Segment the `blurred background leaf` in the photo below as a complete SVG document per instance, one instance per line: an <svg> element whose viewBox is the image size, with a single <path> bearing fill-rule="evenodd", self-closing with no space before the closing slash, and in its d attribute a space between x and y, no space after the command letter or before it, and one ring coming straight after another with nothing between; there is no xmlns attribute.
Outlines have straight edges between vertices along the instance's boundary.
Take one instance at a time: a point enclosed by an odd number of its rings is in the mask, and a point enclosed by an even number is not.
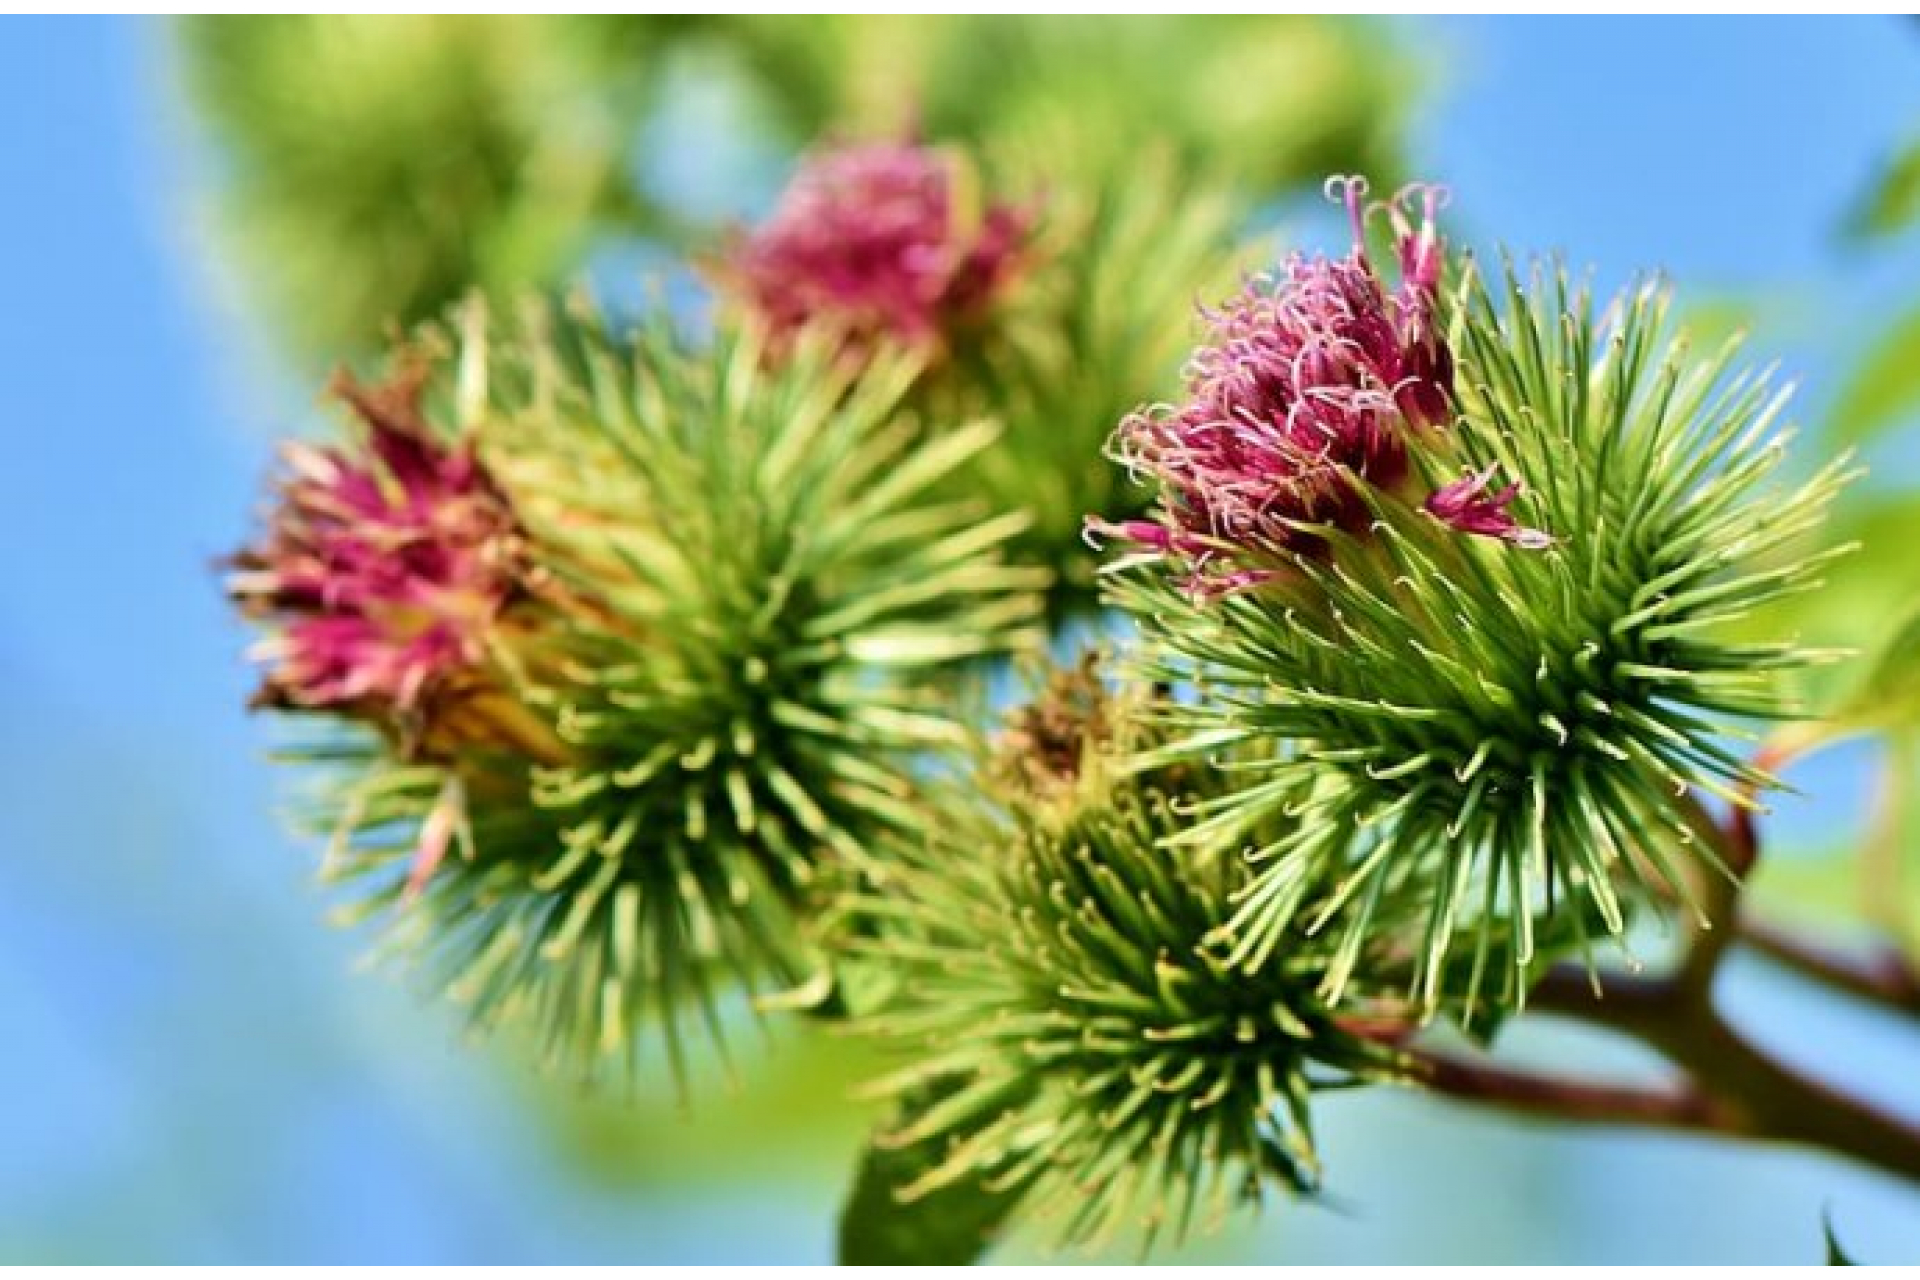
<svg viewBox="0 0 1920 1280"><path fill-rule="evenodd" d="M931 138L974 142L1034 138L1058 143L1053 158L1063 182L1124 172L1143 139L1171 145L1179 157L1209 171L1226 173L1267 196L1319 181L1330 171L1366 171L1388 181L1401 170L1400 138L1421 80L1389 31L1378 24L1290 18L1131 16L1091 22L1054 16L975 16L744 20L736 30L749 59L784 89L796 116L817 131L884 134L916 129Z"/></svg>
<svg viewBox="0 0 1920 1280"><path fill-rule="evenodd" d="M1823 1231L1827 1265L1840 1266L1848 1266L1857 1265L1840 1244L1832 1224L1831 1212L1823 1216Z"/></svg>
<svg viewBox="0 0 1920 1280"><path fill-rule="evenodd" d="M1826 435L1835 447L1865 445L1900 426L1909 425L1920 406L1920 309L1898 317L1882 332L1869 336L1865 354L1845 379L1828 422Z"/></svg>
<svg viewBox="0 0 1920 1280"><path fill-rule="evenodd" d="M597 235L659 234L662 212L632 182L625 159L635 119L648 109L656 59L674 25L609 28L594 20L488 17L274 17L184 19L176 29L188 84L219 153L214 178L219 228L232 242L236 267L282 327L294 352L323 364L362 351L391 325L413 325L473 288L519 287L556 279L579 266Z"/></svg>
<svg viewBox="0 0 1920 1280"><path fill-rule="evenodd" d="M1858 199L1845 227L1849 237L1860 240L1871 240L1905 231L1920 219L1920 137L1912 137L1895 148L1882 164Z"/></svg>
<svg viewBox="0 0 1920 1280"><path fill-rule="evenodd" d="M633 246L698 244L716 233L715 218L766 195L765 162L824 139L919 134L934 140L1044 147L1053 179L1070 184L1127 174L1145 139L1264 198L1317 185L1328 171L1365 171L1388 183L1403 170L1400 139L1420 82L1412 61L1380 25L1318 19L1113 18L1094 23L1049 17L801 18L223 16L186 19L176 28L186 83L214 149L215 218L230 261L284 332L286 348L309 365L363 352L389 329L431 317L472 287L498 292L552 286ZM745 155L749 172L730 172L728 155Z"/></svg>
<svg viewBox="0 0 1920 1280"><path fill-rule="evenodd" d="M707 1044L689 1048L689 1070L711 1085L690 1101L680 1101L663 1059L644 1064L630 1084L589 1087L536 1070L532 1045L512 1056L511 1077L519 1097L539 1117L567 1161L605 1185L629 1194L694 1187L725 1188L745 1171L836 1177L851 1166L873 1123L876 1108L857 1099L858 1085L878 1074L884 1064L858 1040L813 1026L756 1020L739 1007L729 1009L732 1036L741 1046L729 1061Z"/></svg>
<svg viewBox="0 0 1920 1280"><path fill-rule="evenodd" d="M1920 727L1920 592L1904 602L1892 601L1888 612L1893 621L1882 642L1863 656L1863 669L1856 689L1831 716L1844 727L1904 732Z"/></svg>
<svg viewBox="0 0 1920 1280"><path fill-rule="evenodd" d="M1020 1202L1018 1193L988 1188L978 1176L971 1176L911 1199L900 1199L897 1189L910 1185L937 1164L923 1145L886 1146L876 1136L863 1147L850 1193L839 1217L837 1262L842 1265L969 1265L979 1260L999 1235L1004 1222Z"/></svg>

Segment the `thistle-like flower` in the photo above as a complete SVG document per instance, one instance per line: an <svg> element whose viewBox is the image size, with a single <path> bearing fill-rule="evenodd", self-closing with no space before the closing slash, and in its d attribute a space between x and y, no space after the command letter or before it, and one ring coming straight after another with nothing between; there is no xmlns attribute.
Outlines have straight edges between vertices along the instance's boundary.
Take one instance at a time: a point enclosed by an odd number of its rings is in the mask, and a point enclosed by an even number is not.
<svg viewBox="0 0 1920 1280"><path fill-rule="evenodd" d="M1425 500L1423 509L1446 525L1462 532L1501 539L1527 549L1542 549L1552 543L1551 535L1521 526L1511 513L1510 507L1520 493L1520 483L1514 482L1491 494L1487 492L1496 472L1490 468L1476 475L1471 475L1443 486Z"/></svg>
<svg viewBox="0 0 1920 1280"><path fill-rule="evenodd" d="M1031 211L1006 203L983 202L974 173L960 154L931 147L897 143L875 143L822 152L805 160L769 220L733 245L716 270L719 286L783 342L808 325L830 330L858 351L887 343L938 349L948 344L957 330L979 321L1019 272L1032 224Z"/></svg>
<svg viewBox="0 0 1920 1280"><path fill-rule="evenodd" d="M426 367L415 362L384 386L367 387L342 374L333 390L359 417L364 435L347 446L325 447L292 442L282 449L287 468L261 540L234 556L227 589L240 610L272 629L254 653L269 665L254 704L275 709L331 712L367 721L396 737L407 756L436 749L429 727L451 725L453 706L485 687L504 613L522 596L528 568L519 524L505 496L477 458L473 440L445 440L427 421L420 406Z"/></svg>
<svg viewBox="0 0 1920 1280"><path fill-rule="evenodd" d="M1303 271L1310 286L1275 315L1314 310L1280 360L1238 327L1196 359L1195 388L1230 390L1123 429L1123 449L1160 488L1161 521L1121 530L1146 549L1114 566L1117 600L1148 622L1155 678L1196 695L1167 712L1189 735L1154 753L1162 761L1250 751L1263 763L1234 769L1239 786L1201 804L1174 846L1243 849L1256 869L1226 931L1236 963L1254 970L1281 954L1295 924L1358 940L1380 927L1377 905L1413 893L1425 902L1413 984L1429 1009L1478 993L1496 943L1506 960L1503 1002L1520 1001L1540 928L1570 921L1619 935L1633 903L1694 899L1698 873L1715 865L1700 795L1746 806L1772 781L1735 750L1752 719L1785 715L1777 673L1828 657L1789 643L1743 643L1728 627L1768 600L1813 586L1826 557L1795 553L1847 473L1841 461L1797 485L1772 482L1785 442L1775 425L1784 400L1760 375L1729 373L1736 347L1702 359L1666 333L1664 293L1640 288L1600 313L1560 275L1507 276L1496 298L1470 265L1445 267L1436 237L1402 217L1403 289L1391 299L1366 285L1360 258ZM1463 930L1478 961L1464 969L1447 960ZM1276 811L1296 820L1273 838L1256 829ZM1354 970L1332 970L1332 994Z"/></svg>
<svg viewBox="0 0 1920 1280"><path fill-rule="evenodd" d="M1030 644L1045 575L1000 564L997 549L1019 522L927 498L928 489L992 438L986 426L925 433L895 416L918 367L905 355L875 360L860 378L811 338L774 363L754 338L723 329L710 349L694 349L660 323L617 340L591 315L545 316L523 329L488 329L476 312L462 336L454 381L488 471L510 497L528 562L538 566L540 613L515 646L515 692L552 740L553 751L473 751L417 763L365 750L339 792L332 876L358 887L363 913L389 916L394 946L416 953L480 1023L529 1025L551 1059L582 1072L631 1064L657 1022L676 1069L690 1010L719 1038L718 1003L730 988L798 984L815 966L807 935L811 906L890 834L920 822L907 762L962 735L949 715L951 665Z"/></svg>
<svg viewBox="0 0 1920 1280"><path fill-rule="evenodd" d="M1394 1055L1346 1026L1319 992L1332 953L1301 934L1256 976L1237 971L1210 944L1249 874L1234 856L1171 859L1159 845L1185 825L1182 806L1219 791L1224 776L1203 762L1129 775L1118 762L1140 744L1139 696L1098 689L1083 670L1056 680L1037 705L1017 714L986 764L984 793L954 797L951 815L902 847L862 906L873 927L854 946L888 976L892 996L861 1025L910 1060L876 1087L899 1101L895 1123L875 1140L916 1175L892 1192L907 1202L963 1182L1009 1198L1007 1207L1067 1243L1097 1243L1125 1230L1180 1235L1260 1196L1270 1181L1300 1193L1316 1186L1309 1096L1318 1085L1392 1074Z"/></svg>
<svg viewBox="0 0 1920 1280"><path fill-rule="evenodd" d="M1159 520L1088 521L1091 534L1114 536L1187 561L1196 590L1230 589L1263 580L1295 554L1321 545L1316 525L1362 531L1373 517L1369 490L1396 492L1409 476L1409 454L1423 432L1443 432L1451 415L1453 358L1435 323L1445 250L1433 220L1442 195L1435 187L1414 187L1375 209L1390 219L1397 246L1399 282L1391 289L1367 256L1365 181L1347 177L1328 185L1346 204L1355 241L1341 260L1295 253L1276 276L1253 279L1236 298L1203 313L1210 334L1187 365L1187 402L1135 412L1123 421L1115 438L1118 461L1159 484L1161 508ZM1517 485L1493 498L1468 501L1454 485L1429 501L1429 512L1467 533L1488 533L1518 491Z"/></svg>
<svg viewBox="0 0 1920 1280"><path fill-rule="evenodd" d="M1107 468L1087 465L1124 411L1173 385L1190 336L1184 310L1198 292L1229 282L1237 269L1239 207L1203 175L1149 151L1120 180L1067 190L1052 185L1056 156L1002 147L988 157L895 143L825 152L805 164L770 220L717 256L708 268L726 309L769 330L775 356L804 329L831 334L856 366L877 350L906 347L920 352L925 366L909 400L919 420L936 423L991 418L1004 424L1001 439L954 476L948 493L1028 517L1010 555L1051 571L1050 616L1057 622L1096 603L1095 561L1082 538L1082 516L1091 509L1129 518L1145 506L1136 490Z"/></svg>

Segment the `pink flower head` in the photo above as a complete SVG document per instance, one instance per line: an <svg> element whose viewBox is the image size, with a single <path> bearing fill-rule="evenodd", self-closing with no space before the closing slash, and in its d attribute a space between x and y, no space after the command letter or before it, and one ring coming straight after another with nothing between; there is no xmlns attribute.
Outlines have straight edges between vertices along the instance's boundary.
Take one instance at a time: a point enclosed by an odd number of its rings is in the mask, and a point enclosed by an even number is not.
<svg viewBox="0 0 1920 1280"><path fill-rule="evenodd" d="M289 709L323 709L365 715L383 724L410 725L431 698L483 663L489 630L517 589L520 544L514 515L468 443L449 445L438 440L419 412L424 370L413 368L385 387L367 388L342 375L334 386L367 428L362 447L285 446L288 468L263 538L233 558L228 593L247 614L278 624L278 631L256 651L269 665L255 705Z"/></svg>
<svg viewBox="0 0 1920 1280"><path fill-rule="evenodd" d="M1013 278L1032 227L1030 212L1004 204L975 205L962 161L950 153L914 144L870 144L825 152L805 160L768 221L735 244L718 271L720 287L737 296L782 340L811 323L830 327L858 348L885 341L940 345L957 325L979 317Z"/></svg>
<svg viewBox="0 0 1920 1280"><path fill-rule="evenodd" d="M1434 187L1411 187L1384 207L1398 243L1398 286L1390 289L1365 252L1365 181L1349 177L1329 182L1329 194L1344 200L1353 226L1353 248L1340 260L1295 253L1274 276L1253 279L1238 297L1202 313L1211 334L1186 367L1187 403L1134 413L1120 425L1115 448L1122 462L1158 480L1162 497L1159 523L1089 521L1089 532L1122 538L1185 559L1197 590L1234 589L1269 577L1271 570L1246 567L1245 552L1259 559L1310 549L1316 540L1303 524L1363 528L1369 513L1362 486L1391 489L1406 479L1409 438L1416 429L1443 427L1451 413L1452 359L1434 320L1445 249L1432 222L1442 196Z"/></svg>
<svg viewBox="0 0 1920 1280"><path fill-rule="evenodd" d="M1538 550L1552 545L1552 537L1542 531L1521 526L1507 510L1522 490L1517 481L1490 495L1486 492L1494 476L1494 470L1490 468L1477 475L1471 475L1442 487L1425 501L1424 510L1459 532L1500 539L1527 549Z"/></svg>

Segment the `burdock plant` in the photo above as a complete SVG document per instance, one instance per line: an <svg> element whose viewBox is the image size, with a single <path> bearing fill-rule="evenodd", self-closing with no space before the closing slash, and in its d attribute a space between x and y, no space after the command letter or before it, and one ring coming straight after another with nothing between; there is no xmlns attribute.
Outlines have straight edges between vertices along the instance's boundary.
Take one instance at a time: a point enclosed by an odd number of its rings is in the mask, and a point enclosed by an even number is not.
<svg viewBox="0 0 1920 1280"><path fill-rule="evenodd" d="M750 316L780 339L803 330L830 336L852 364L889 351L915 353L922 370L907 400L921 421L934 425L989 417L1003 425L1001 438L956 470L945 490L1027 518L1011 545L1013 558L1051 571L1050 612L1056 622L1093 613L1097 562L1079 536L1084 511L1137 512L1146 496L1110 467L1090 464L1121 413L1167 387L1187 349L1191 305L1205 290L1226 283L1242 254L1242 202L1216 180L1149 147L1130 172L1108 184L1063 189L1049 174L1049 152L1008 145L984 161L952 148L886 141L824 149L805 158L775 208L762 224L735 236L708 265L724 311Z"/></svg>
<svg viewBox="0 0 1920 1280"><path fill-rule="evenodd" d="M1250 874L1235 852L1218 849L1176 860L1162 846L1186 827L1185 807L1221 792L1230 775L1203 761L1141 771L1127 765L1152 731L1137 719L1145 691L1106 687L1092 663L1058 673L1036 701L1020 710L947 796L943 820L900 844L881 879L855 902L850 958L885 973L888 994L861 1024L910 1061L875 1087L901 1104L876 1139L876 1157L913 1170L893 1191L907 1205L961 1185L987 1198L986 1229L1017 1213L1062 1242L1096 1242L1124 1230L1178 1237L1260 1197L1269 1183L1300 1194L1316 1188L1320 1165L1312 1141L1311 1095L1317 1088L1392 1075L1395 1053L1349 1026L1324 992L1332 949L1299 932L1277 962L1249 976L1211 942ZM857 1250L864 1223L844 1226Z"/></svg>
<svg viewBox="0 0 1920 1280"><path fill-rule="evenodd" d="M856 386L820 343L802 343L774 367L759 332L728 332L696 351L662 325L616 340L591 314L539 315L520 327L490 326L473 312L445 358L380 392L348 391L368 430L353 444L322 452L297 445L265 538L238 558L232 593L268 623L266 701L320 720L311 754L334 765L332 876L357 886L360 913L379 913L481 1023L527 1019L553 1058L582 1070L632 1058L645 1023L660 1020L676 1065L684 1006L696 1007L719 1035L718 995L729 983L793 985L811 972L803 922L812 904L871 853L879 832L918 825L908 761L959 736L928 673L1027 643L1045 574L1001 565L996 550L1019 522L966 504L929 501L926 490L992 437L989 426L958 426L924 447L895 410L916 369L904 356L873 364Z"/></svg>
<svg viewBox="0 0 1920 1280"><path fill-rule="evenodd" d="M1135 413L1119 427L1115 454L1160 495L1153 519L1089 526L1135 548L1113 566L1116 600L1147 624L1149 666L1164 680L1196 691L1164 712L1185 730L1153 760L1207 759L1260 744L1273 752L1233 768L1238 785L1196 804L1168 852L1242 849L1257 871L1220 930L1244 971L1261 971L1297 924L1344 939L1327 990L1337 996L1378 927L1378 904L1416 888L1427 903L1413 986L1434 1007L1459 939L1477 955L1464 981L1478 995L1492 941L1510 926L1519 940L1497 992L1502 1005L1524 1000L1534 923L1590 902L1604 933L1621 936L1635 907L1682 901L1703 912L1702 879L1734 875L1700 804L1709 797L1749 811L1774 780L1737 750L1755 722L1790 714L1777 675L1824 658L1783 638L1754 644L1730 629L1759 606L1812 585L1830 554L1798 550L1848 470L1842 460L1799 482L1781 478L1783 396L1762 375L1733 371L1734 347L1699 355L1667 331L1662 291L1638 286L1601 311L1557 269L1502 267L1491 283L1471 259L1449 260L1435 221L1436 193L1417 188L1370 207L1357 180L1340 189L1353 219L1354 247L1338 260L1299 255L1208 316L1210 335L1189 364L1186 401ZM1367 219L1383 220L1399 263L1395 281L1367 250ZM1292 819L1272 837L1255 835L1274 813Z"/></svg>
<svg viewBox="0 0 1920 1280"><path fill-rule="evenodd" d="M704 262L720 303L704 337L657 316L618 331L588 306L467 309L405 343L386 379L339 379L349 430L336 442L289 446L261 534L231 562L230 596L260 631L261 705L297 726L292 754L319 777L329 881L482 1025L515 1024L575 1075L621 1073L657 1044L685 1084L690 1021L723 1039L738 991L875 1043L891 1063L867 1091L885 1101L841 1230L849 1261L969 1261L1006 1229L1074 1245L1177 1238L1275 1190L1311 1198L1322 1179L1313 1112L1323 1090L1387 1081L1523 1112L1809 1144L1920 1182L1920 1132L1785 1065L1736 1031L1713 1002L1718 961L1739 937L1834 986L1909 1008L1911 969L1856 968L1741 915L1766 795L1785 754L1890 716L1874 699L1910 697L1911 635L1829 722L1797 721L1789 676L1830 656L1798 644L1775 610L1815 585L1832 557L1817 529L1849 463L1802 472L1785 456L1784 393L1727 347L1696 352L1653 284L1598 305L1557 266L1484 266L1446 245L1434 187L1373 203L1358 178L1336 181L1353 240L1339 257L1297 253L1216 303L1239 223L1234 200L1152 163L1102 189L1020 180L1021 166L929 145L885 143L817 152L772 214ZM1657 1087L1511 1069L1489 1056L1504 1025L1528 1010L1581 1019L1644 1043L1677 1069ZM998 662L1094 607L1081 522L1108 553L1115 661L1058 671L993 730L982 715ZM1610 961L1666 920L1675 959Z"/></svg>

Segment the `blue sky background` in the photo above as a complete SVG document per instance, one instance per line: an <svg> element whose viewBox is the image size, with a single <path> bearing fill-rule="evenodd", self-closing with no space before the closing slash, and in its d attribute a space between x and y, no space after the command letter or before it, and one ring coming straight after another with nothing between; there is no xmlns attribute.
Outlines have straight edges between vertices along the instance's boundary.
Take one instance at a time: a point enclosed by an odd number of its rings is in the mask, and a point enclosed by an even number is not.
<svg viewBox="0 0 1920 1280"><path fill-rule="evenodd" d="M782 1093L777 1073L749 1067L738 1105L712 1102L690 1121L650 1102L634 1114L567 1102L472 1050L441 1011L354 965L361 941L321 928L308 855L279 832L261 730L240 712L250 681L209 565L245 532L274 435L302 419L307 405L246 364L262 345L206 298L161 27L139 21L0 21L0 531L0 1259L183 1262L823 1260L860 1118L826 1087ZM1815 413L1876 314L1920 277L1911 251L1864 259L1838 246L1833 228L1876 158L1920 117L1920 28L1890 18L1811 21L1433 21L1409 37L1446 71L1415 138L1420 169L1470 195L1474 227L1623 272L1662 266L1687 289L1766 297L1758 340L1802 375ZM1816 1261L1824 1207L1867 1259L1920 1259L1920 1194L1815 1157L1636 1134L1577 1134L1486 1119L1405 1095L1367 1093L1327 1109L1335 1209L1287 1208L1205 1246L1194 1256L1271 1261ZM1920 1111L1920 1035L1815 1005L1784 984L1745 968L1734 973L1734 1006L1777 1029L1783 1048ZM838 1086L839 1063L788 1046L804 1068Z"/></svg>

